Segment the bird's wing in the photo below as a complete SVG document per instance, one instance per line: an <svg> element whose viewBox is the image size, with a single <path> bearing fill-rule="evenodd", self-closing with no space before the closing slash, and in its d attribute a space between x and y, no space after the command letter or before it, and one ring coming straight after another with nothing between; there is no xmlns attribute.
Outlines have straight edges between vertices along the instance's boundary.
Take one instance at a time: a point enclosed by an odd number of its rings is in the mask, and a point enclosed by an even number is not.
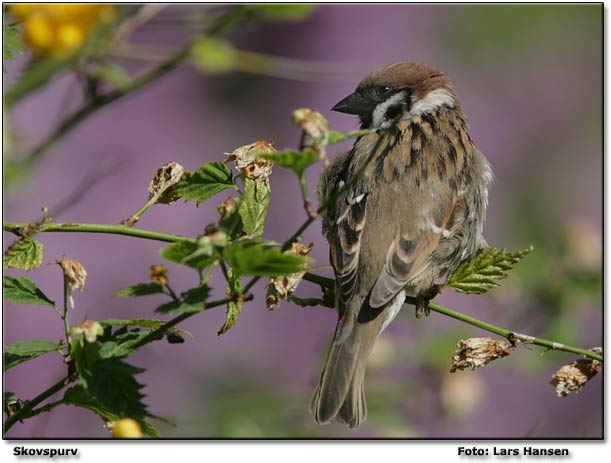
<svg viewBox="0 0 611 463"><path fill-rule="evenodd" d="M418 280L428 281L427 274L431 272L432 259L441 242L451 243L452 237L457 234L464 219L464 200L455 194L439 204L425 216L413 217L420 221L416 227L409 227L398 232L387 251L385 263L370 293L369 304L372 308L378 308L384 306L401 290L406 286L418 286Z"/></svg>
<svg viewBox="0 0 611 463"><path fill-rule="evenodd" d="M331 260L336 276L340 296L344 302L349 301L354 294L357 283L357 273L361 244L361 238L366 219L367 194L357 187L349 189L338 198L335 205L335 223L331 225L330 244ZM338 188L342 188L344 184L342 179L338 184Z"/></svg>

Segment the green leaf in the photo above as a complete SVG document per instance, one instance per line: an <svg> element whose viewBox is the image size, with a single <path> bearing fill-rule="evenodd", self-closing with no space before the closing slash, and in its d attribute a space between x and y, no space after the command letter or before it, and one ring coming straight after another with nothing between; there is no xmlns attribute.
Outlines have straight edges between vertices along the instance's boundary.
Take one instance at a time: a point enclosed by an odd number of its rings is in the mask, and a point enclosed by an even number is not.
<svg viewBox="0 0 611 463"><path fill-rule="evenodd" d="M36 286L34 282L27 278L23 277L13 277L3 276L3 292L4 298L14 303L23 304L44 305L53 307L56 304L51 300Z"/></svg>
<svg viewBox="0 0 611 463"><path fill-rule="evenodd" d="M82 385L78 385L68 389L64 394L62 401L66 404L88 409L101 417L106 421L116 421L126 416L117 413L97 400L88 393ZM144 433L151 437L159 438L159 434L157 430L145 420L141 417L128 416L139 422Z"/></svg>
<svg viewBox="0 0 611 463"><path fill-rule="evenodd" d="M156 309L156 312L167 313L192 313L201 311L205 309L205 302L209 293L210 288L206 286L199 286L201 287L193 288L181 294L180 300L171 302L164 304Z"/></svg>
<svg viewBox="0 0 611 463"><path fill-rule="evenodd" d="M242 310L243 304L243 300L240 296L242 287L240 275L230 269L228 272L228 278L227 297L232 298L227 306L226 316L226 320L224 324L221 328L218 333L219 336L228 331L236 322L238 317Z"/></svg>
<svg viewBox="0 0 611 463"><path fill-rule="evenodd" d="M19 53L23 51L23 46L20 34L18 30L13 27L9 25L3 25L3 60L14 60L14 53ZM3 67L3 73L4 71L4 65Z"/></svg>
<svg viewBox="0 0 611 463"><path fill-rule="evenodd" d="M319 154L311 148L306 148L301 151L286 149L288 150L279 151L272 153L264 153L260 155L265 158L282 167L288 168L294 172L299 176L301 176L307 167L316 162L319 158Z"/></svg>
<svg viewBox="0 0 611 463"><path fill-rule="evenodd" d="M199 204L216 194L228 188L237 189L234 183L231 170L221 162L209 162L202 165L199 169L194 172L185 172L179 183L175 186L174 191L175 194L188 200L194 200Z"/></svg>
<svg viewBox="0 0 611 463"><path fill-rule="evenodd" d="M147 334L159 328L167 323L167 320L151 319L146 319L141 318L137 319L105 319L98 322L104 327L120 326L123 327L133 326L145 328L148 328ZM186 335L193 339L193 334L183 328L173 327L165 331L170 334L181 335Z"/></svg>
<svg viewBox="0 0 611 463"><path fill-rule="evenodd" d="M15 268L25 270L37 269L42 264L44 247L43 244L29 237L25 237L13 243L5 252L3 258L3 268Z"/></svg>
<svg viewBox="0 0 611 463"><path fill-rule="evenodd" d="M191 55L197 68L205 72L212 73L221 73L231 71L240 66L238 57L239 55L231 43L223 40L216 39L209 37L202 37L195 42L191 49Z"/></svg>
<svg viewBox="0 0 611 463"><path fill-rule="evenodd" d="M241 240L230 243L224 250L224 257L235 272L240 275L267 276L276 276L289 275L296 272L304 270L304 266L308 259L290 252L283 252L272 243L255 240Z"/></svg>
<svg viewBox="0 0 611 463"><path fill-rule="evenodd" d="M314 5L302 4L264 4L260 5L249 5L247 8L261 18L272 21L300 21L310 16L314 9Z"/></svg>
<svg viewBox="0 0 611 463"><path fill-rule="evenodd" d="M199 271L217 262L220 258L220 253L209 240L198 240L197 243L182 241L177 242L170 245L159 250L159 254L164 258L171 261L194 268Z"/></svg>
<svg viewBox="0 0 611 463"><path fill-rule="evenodd" d="M141 418L148 415L145 405L142 401L143 396L139 390L144 386L137 382L134 376L143 372L145 370L133 366L117 358L99 359L92 362L88 362L79 368L79 375L80 383L89 395L116 414L123 417Z"/></svg>
<svg viewBox="0 0 611 463"><path fill-rule="evenodd" d="M463 262L449 278L446 285L459 292L479 294L487 292L490 289L501 285L496 281L506 278L510 270L523 258L533 250L532 245L530 248L520 251L512 252L508 252L504 249L489 248L485 250L481 250L472 260Z"/></svg>
<svg viewBox="0 0 611 463"><path fill-rule="evenodd" d="M118 336L114 336L114 340L100 343L99 357L105 359L112 358L120 358L128 356L135 351L135 344L144 338L149 335L149 331L136 329L137 330L127 331Z"/></svg>
<svg viewBox="0 0 611 463"><path fill-rule="evenodd" d="M135 297L163 293L163 287L156 283L142 283L129 287L123 288L114 293L112 297L120 298Z"/></svg>
<svg viewBox="0 0 611 463"><path fill-rule="evenodd" d="M64 346L45 340L32 340L30 341L18 341L12 344L3 346L5 351L3 358L3 371L6 371L15 366L22 363L38 357L47 353L61 350Z"/></svg>
<svg viewBox="0 0 611 463"><path fill-rule="evenodd" d="M239 205L239 213L242 220L244 230L246 234L253 237L257 237L262 235L264 230L264 224L270 199L270 194L268 181L262 178L258 179L251 179L246 176L243 180L245 186L245 190Z"/></svg>

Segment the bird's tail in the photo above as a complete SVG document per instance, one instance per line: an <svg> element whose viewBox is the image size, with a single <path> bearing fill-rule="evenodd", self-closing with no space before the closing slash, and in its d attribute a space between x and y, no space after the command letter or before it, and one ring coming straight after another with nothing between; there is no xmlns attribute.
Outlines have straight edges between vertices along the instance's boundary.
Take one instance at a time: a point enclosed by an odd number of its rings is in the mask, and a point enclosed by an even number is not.
<svg viewBox="0 0 611 463"><path fill-rule="evenodd" d="M380 331L376 323L360 324L355 322L347 323L344 319L340 319L328 357L319 382L314 392L309 408L318 424L326 424L335 418L340 422L351 428L357 428L366 418L367 412L364 389L364 377L366 362L372 349L378 333L369 333L373 329Z"/></svg>

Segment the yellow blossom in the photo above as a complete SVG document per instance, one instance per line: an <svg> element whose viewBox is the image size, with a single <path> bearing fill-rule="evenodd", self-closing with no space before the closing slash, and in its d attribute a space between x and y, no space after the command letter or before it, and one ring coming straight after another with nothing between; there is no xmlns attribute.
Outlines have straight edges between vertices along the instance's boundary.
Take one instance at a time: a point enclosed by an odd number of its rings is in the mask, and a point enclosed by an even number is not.
<svg viewBox="0 0 611 463"><path fill-rule="evenodd" d="M25 41L38 55L62 55L78 49L93 32L98 24L110 22L114 17L114 9L113 5L91 4L13 4L10 9L15 18L23 22L23 32Z"/></svg>
<svg viewBox="0 0 611 463"><path fill-rule="evenodd" d="M112 434L114 438L142 438L143 434L139 423L133 419L129 418L124 418L115 422L112 426Z"/></svg>

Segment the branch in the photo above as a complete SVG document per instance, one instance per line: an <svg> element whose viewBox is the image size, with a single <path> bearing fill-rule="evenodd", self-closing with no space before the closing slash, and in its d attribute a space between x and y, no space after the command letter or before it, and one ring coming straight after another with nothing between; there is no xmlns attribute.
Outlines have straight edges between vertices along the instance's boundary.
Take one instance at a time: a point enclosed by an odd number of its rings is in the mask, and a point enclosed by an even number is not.
<svg viewBox="0 0 611 463"><path fill-rule="evenodd" d="M99 96L93 99L78 110L67 117L48 135L36 146L29 152L25 159L26 162L33 162L38 158L53 144L59 139L77 126L89 116L98 110L111 103L141 88L163 76L173 69L181 62L189 56L190 44L189 44L160 64L148 72L133 80L124 87Z"/></svg>
<svg viewBox="0 0 611 463"><path fill-rule="evenodd" d="M121 225L97 224L66 223L48 222L38 223L14 222L4 221L2 230L10 232L18 236L26 235L30 235L43 232L67 232L90 233L116 234L120 235L137 237L145 239L167 242L185 241L194 243L195 239L178 235L148 230L138 229Z"/></svg>
<svg viewBox="0 0 611 463"><path fill-rule="evenodd" d="M23 407L19 411L8 417L3 426L3 433L6 433L16 422L29 417L29 413L39 404L61 390L72 381L75 379L73 376L69 375L60 380L56 383L30 401L26 401Z"/></svg>
<svg viewBox="0 0 611 463"><path fill-rule="evenodd" d="M152 69L131 81L121 88L95 98L67 117L48 135L26 155L25 162L33 162L43 154L56 141L76 127L90 115L109 104L150 84L174 69L190 56L192 42L189 43ZM220 17L211 27L205 36L212 37L221 33L241 19L245 13L243 8L237 7L231 9L224 15Z"/></svg>
<svg viewBox="0 0 611 463"><path fill-rule="evenodd" d="M515 332L480 320L465 314L453 310L431 302L429 302L427 307L431 310L458 320L506 338L511 341L519 340L524 343L537 345L551 350L555 350L578 354L600 361L604 361L603 356L591 350L576 347L560 343ZM324 288L333 289L335 286L335 280L307 272L302 279L315 283ZM408 296L405 302L415 306L417 301L415 297Z"/></svg>

